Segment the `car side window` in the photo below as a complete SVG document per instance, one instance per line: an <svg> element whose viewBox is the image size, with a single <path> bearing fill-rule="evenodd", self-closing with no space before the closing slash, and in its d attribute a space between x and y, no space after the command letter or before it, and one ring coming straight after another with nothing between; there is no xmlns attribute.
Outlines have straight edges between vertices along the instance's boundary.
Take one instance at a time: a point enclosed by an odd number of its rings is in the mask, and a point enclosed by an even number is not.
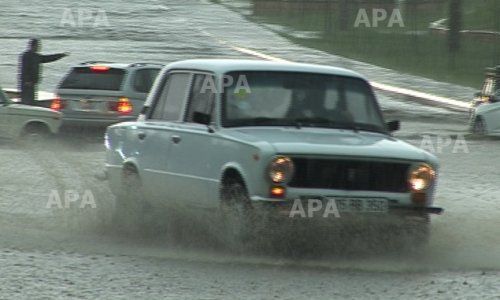
<svg viewBox="0 0 500 300"><path fill-rule="evenodd" d="M205 113L210 115L212 113L214 98L215 100L216 91L214 91L215 84L215 80L214 76L206 74L195 74L191 88L187 111L185 118L185 122L194 122L194 113L197 112Z"/></svg>
<svg viewBox="0 0 500 300"><path fill-rule="evenodd" d="M177 72L169 75L157 99L149 119L173 121L180 121L190 81L191 73Z"/></svg>
<svg viewBox="0 0 500 300"><path fill-rule="evenodd" d="M133 87L135 91L143 93L148 93L150 90L155 79L159 72L159 69L140 69L135 72L133 82Z"/></svg>

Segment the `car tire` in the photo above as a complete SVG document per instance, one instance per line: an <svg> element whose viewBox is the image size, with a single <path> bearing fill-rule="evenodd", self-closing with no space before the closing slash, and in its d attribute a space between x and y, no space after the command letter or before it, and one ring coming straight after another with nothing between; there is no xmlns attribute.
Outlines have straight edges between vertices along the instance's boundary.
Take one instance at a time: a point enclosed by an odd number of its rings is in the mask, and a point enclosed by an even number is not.
<svg viewBox="0 0 500 300"><path fill-rule="evenodd" d="M40 145L42 144L51 138L51 133L49 129L46 125L42 124L28 124L22 129L21 133L20 138L23 144L28 145Z"/></svg>
<svg viewBox="0 0 500 300"><path fill-rule="evenodd" d="M472 132L473 134L484 135L486 134L486 125L483 119L484 118L478 117L474 120L472 127Z"/></svg>
<svg viewBox="0 0 500 300"><path fill-rule="evenodd" d="M223 182L220 188L220 209L222 228L223 240L226 245L232 248L238 248L244 245L251 240L253 231L252 228L252 221L254 213L246 188L240 179L228 178L223 180Z"/></svg>
<svg viewBox="0 0 500 300"><path fill-rule="evenodd" d="M113 225L120 231L126 233L135 233L144 227L144 214L145 206L142 197L142 184L137 170L133 167L126 166L123 170L120 191L116 196L115 205L112 218Z"/></svg>

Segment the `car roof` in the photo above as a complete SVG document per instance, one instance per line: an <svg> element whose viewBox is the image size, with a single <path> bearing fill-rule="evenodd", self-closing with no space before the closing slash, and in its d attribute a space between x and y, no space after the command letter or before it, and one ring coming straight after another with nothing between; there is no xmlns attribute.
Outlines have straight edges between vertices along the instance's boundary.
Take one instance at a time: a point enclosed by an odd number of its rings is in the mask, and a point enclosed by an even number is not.
<svg viewBox="0 0 500 300"><path fill-rule="evenodd" d="M333 75L346 76L364 79L366 80L365 77L358 73L347 69L336 67L302 63L290 62L278 62L263 60L237 59L190 59L176 62L169 64L164 68L169 69L183 69L205 71L221 74L234 71L275 71L296 72L319 73Z"/></svg>
<svg viewBox="0 0 500 300"><path fill-rule="evenodd" d="M126 63L122 63L103 61L88 61L77 64L73 67L80 67L97 66L106 66L111 68L122 69L144 67L146 66L151 67L163 68L164 64L151 62L146 62Z"/></svg>

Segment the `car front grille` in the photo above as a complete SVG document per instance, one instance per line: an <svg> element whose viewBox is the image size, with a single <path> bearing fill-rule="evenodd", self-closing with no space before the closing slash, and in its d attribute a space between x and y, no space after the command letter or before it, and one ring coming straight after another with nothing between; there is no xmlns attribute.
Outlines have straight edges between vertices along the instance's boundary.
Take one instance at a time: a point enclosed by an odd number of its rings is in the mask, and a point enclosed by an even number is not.
<svg viewBox="0 0 500 300"><path fill-rule="evenodd" d="M303 188L336 189L342 190L365 191L394 192L408 192L407 175L410 165L409 163L391 162L382 162L363 160L341 159L294 158L292 158L295 166L294 176L289 184L290 187Z"/></svg>

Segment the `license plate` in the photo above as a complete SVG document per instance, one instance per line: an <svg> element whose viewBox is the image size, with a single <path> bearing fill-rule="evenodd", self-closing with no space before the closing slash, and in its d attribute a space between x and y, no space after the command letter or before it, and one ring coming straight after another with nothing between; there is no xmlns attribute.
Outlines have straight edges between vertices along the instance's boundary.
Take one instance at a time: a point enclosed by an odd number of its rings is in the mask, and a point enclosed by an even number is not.
<svg viewBox="0 0 500 300"><path fill-rule="evenodd" d="M80 100L79 103L79 109L82 110L94 110L96 109L94 103L94 102L87 100Z"/></svg>
<svg viewBox="0 0 500 300"><path fill-rule="evenodd" d="M327 207L331 208L331 202L335 202L335 205L338 212L343 213L387 213L389 205L388 204L388 200L383 198L364 198L336 197L323 197L319 198L315 197L301 197L303 207L313 207L322 206L323 210ZM315 202L310 204L309 201Z"/></svg>
<svg viewBox="0 0 500 300"><path fill-rule="evenodd" d="M377 198L337 198L326 198L329 199L335 199L336 205L339 212L365 213L387 213L388 209L388 203L387 199Z"/></svg>

